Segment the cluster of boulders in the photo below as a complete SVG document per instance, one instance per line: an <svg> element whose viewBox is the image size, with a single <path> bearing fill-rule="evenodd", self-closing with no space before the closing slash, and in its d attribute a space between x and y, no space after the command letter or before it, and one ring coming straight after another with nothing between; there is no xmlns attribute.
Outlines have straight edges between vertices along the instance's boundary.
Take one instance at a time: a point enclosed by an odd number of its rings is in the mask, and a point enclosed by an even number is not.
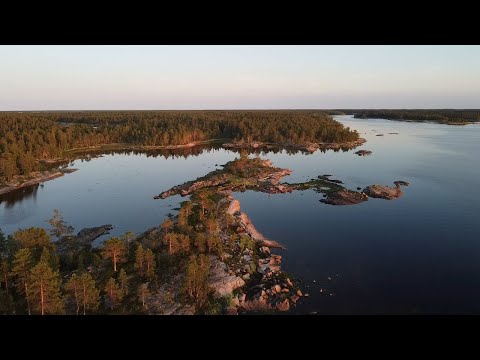
<svg viewBox="0 0 480 360"><path fill-rule="evenodd" d="M360 203L368 200L368 196L362 192L357 192L346 189L341 189L340 191L332 192L328 194L326 198L320 200L320 202L331 205L352 205Z"/></svg>
<svg viewBox="0 0 480 360"><path fill-rule="evenodd" d="M402 189L401 191L400 186L408 186L410 183L403 181L395 181L395 187L391 187L383 185L371 185L366 187L362 192L370 197L375 198L380 198L390 200L398 198L403 195Z"/></svg>
<svg viewBox="0 0 480 360"><path fill-rule="evenodd" d="M366 150L360 150L354 153L358 155L359 156L368 156L372 154L372 151Z"/></svg>
<svg viewBox="0 0 480 360"><path fill-rule="evenodd" d="M296 303L303 295L301 291L285 273L281 269L281 263L282 257L279 255L271 254L269 247L263 246L259 248L260 257L256 263L256 269L255 273L250 275L247 270L250 267L254 257L246 253L241 257L247 260L247 265L240 269L241 272L245 272L244 277L249 284L245 287L239 287L240 291L232 298L230 305L227 309L226 314L236 314L243 311L288 311L292 305Z"/></svg>

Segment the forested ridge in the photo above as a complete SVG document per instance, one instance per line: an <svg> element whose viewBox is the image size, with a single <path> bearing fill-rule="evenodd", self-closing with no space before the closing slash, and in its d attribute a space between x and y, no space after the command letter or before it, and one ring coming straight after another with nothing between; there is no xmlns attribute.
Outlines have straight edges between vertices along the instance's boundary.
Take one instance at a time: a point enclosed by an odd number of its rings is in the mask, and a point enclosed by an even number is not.
<svg viewBox="0 0 480 360"><path fill-rule="evenodd" d="M213 139L227 139L247 142L256 141L280 143L329 142L349 142L358 139L358 133L344 127L325 112L310 110L286 111L92 111L70 112L0 112L0 184L10 180L16 175L27 175L33 171L42 169L38 160L63 157L65 151L77 148L120 143L148 146L157 146L178 145Z"/></svg>
<svg viewBox="0 0 480 360"><path fill-rule="evenodd" d="M379 118L397 120L408 120L421 122L430 121L445 124L466 124L480 121L480 110L469 110L440 109L438 110L342 110L346 113L353 114L355 118Z"/></svg>

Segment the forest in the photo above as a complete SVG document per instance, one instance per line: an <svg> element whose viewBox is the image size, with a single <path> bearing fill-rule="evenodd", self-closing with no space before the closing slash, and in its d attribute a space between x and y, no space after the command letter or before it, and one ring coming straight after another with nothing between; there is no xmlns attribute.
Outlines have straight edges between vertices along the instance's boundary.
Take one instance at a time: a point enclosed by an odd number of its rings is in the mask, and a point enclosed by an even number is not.
<svg viewBox="0 0 480 360"><path fill-rule="evenodd" d="M213 210L217 205L207 196L181 203L177 222L167 218L161 225L161 231L140 241L130 231L119 237L112 237L103 242L100 247L93 247L91 243L84 243L72 234L74 229L65 222L61 213L57 209L49 221L50 229L32 227L19 230L7 237L0 231L0 314L40 315L59 314L81 315L90 314L145 314L152 299L150 295L168 302L169 293L164 286L175 282L181 294L175 300L195 307L200 314L219 314L228 299L214 299L207 283L210 265L210 255L222 254L226 246L253 247L253 243L247 239L235 245L236 236L232 235L232 243L224 245L214 231L220 226ZM194 231L193 224L201 224L203 231Z"/></svg>
<svg viewBox="0 0 480 360"><path fill-rule="evenodd" d="M16 175L28 175L33 171L44 170L43 160L63 158L68 150L112 144L130 144L144 146L156 146L179 145L214 139L229 141L248 142L256 141L278 143L302 144L308 142L350 142L358 139L358 133L344 127L325 112L312 110L284 110L280 111L119 111L65 112L0 112L0 184L10 181Z"/></svg>
<svg viewBox="0 0 480 360"><path fill-rule="evenodd" d="M342 110L348 114L354 114L354 118L376 118L396 120L407 120L421 122L427 121L445 124L466 124L480 121L480 110L465 110L443 109L438 110Z"/></svg>

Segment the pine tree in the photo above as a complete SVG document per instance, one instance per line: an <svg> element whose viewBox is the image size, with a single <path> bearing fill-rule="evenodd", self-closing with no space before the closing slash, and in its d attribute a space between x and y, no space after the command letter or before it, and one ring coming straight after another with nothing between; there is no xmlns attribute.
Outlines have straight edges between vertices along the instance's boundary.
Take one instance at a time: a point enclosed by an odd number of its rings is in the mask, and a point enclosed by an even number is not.
<svg viewBox="0 0 480 360"><path fill-rule="evenodd" d="M15 284L18 293L24 295L27 305L28 314L31 315L31 311L29 299L28 295L29 293L29 277L30 271L32 267L32 256L31 252L29 248L24 248L19 250L15 253L14 258L12 269L12 275L15 279Z"/></svg>
<svg viewBox="0 0 480 360"><path fill-rule="evenodd" d="M146 275L149 279L153 279L155 275L156 266L155 257L151 249L147 249L144 254L144 260L146 268Z"/></svg>
<svg viewBox="0 0 480 360"><path fill-rule="evenodd" d="M207 238L207 242L208 252L210 253L215 251L216 252L219 254L221 254L223 250L222 242L220 237L217 235L208 235Z"/></svg>
<svg viewBox="0 0 480 360"><path fill-rule="evenodd" d="M59 259L57 255L53 254L51 254L47 247L43 247L41 256L40 257L40 262L43 261L47 263L54 270L58 270L59 268Z"/></svg>
<svg viewBox="0 0 480 360"><path fill-rule="evenodd" d="M80 280L79 276L75 273L74 272L66 284L66 289L68 293L69 296L75 301L76 307L76 315L79 315L80 307L80 299L81 289Z"/></svg>
<svg viewBox="0 0 480 360"><path fill-rule="evenodd" d="M177 234L171 233L167 233L164 237L165 242L168 244L169 252L169 254L172 254L177 251L176 250L178 246L178 243Z"/></svg>
<svg viewBox="0 0 480 360"><path fill-rule="evenodd" d="M142 303L142 307L145 308L145 300L146 298L150 293L147 282L140 285L138 289L138 295L139 299Z"/></svg>
<svg viewBox="0 0 480 360"><path fill-rule="evenodd" d="M33 309L38 311L41 315L48 314L64 314L64 304L61 296L60 289L61 279L58 271L53 271L47 262L41 261L31 269L29 277L30 286L29 286L27 295L31 302Z"/></svg>
<svg viewBox="0 0 480 360"><path fill-rule="evenodd" d="M204 253L206 250L206 235L203 233L198 233L195 235L194 242L195 246L198 252L200 253Z"/></svg>
<svg viewBox="0 0 480 360"><path fill-rule="evenodd" d="M70 236L73 234L74 228L66 223L63 219L63 215L61 213L58 209L54 209L53 213L53 217L47 221L52 227L53 228L49 231L51 235L56 237L59 239L62 237L66 236Z"/></svg>
<svg viewBox="0 0 480 360"><path fill-rule="evenodd" d="M17 241L21 248L30 248L35 259L38 259L44 246L51 252L55 251L55 247L51 240L51 238L47 232L44 229L32 227L27 229L19 230L12 235L15 241Z"/></svg>
<svg viewBox="0 0 480 360"><path fill-rule="evenodd" d="M174 225L172 220L170 219L166 219L161 225L161 229L165 231L166 232L168 232L173 226Z"/></svg>
<svg viewBox="0 0 480 360"><path fill-rule="evenodd" d="M201 306L206 300L209 292L209 287L207 281L209 273L210 265L210 260L208 256L202 254L198 256L194 255L190 257L189 262L187 266L185 280L185 288L187 295L199 305Z"/></svg>
<svg viewBox="0 0 480 360"><path fill-rule="evenodd" d="M127 249L127 253L129 253L129 248L131 243L135 238L135 236L133 232L127 231L129 232L127 232L121 236L121 240L125 242Z"/></svg>
<svg viewBox="0 0 480 360"><path fill-rule="evenodd" d="M124 269L121 269L119 273L118 280L119 278L120 287L123 294L124 295L128 295L129 292L128 287L129 279Z"/></svg>
<svg viewBox="0 0 480 360"><path fill-rule="evenodd" d="M117 263L125 262L125 258L126 250L124 242L118 238L114 237L105 242L103 247L102 254L105 259L112 259L114 271L117 272Z"/></svg>
<svg viewBox="0 0 480 360"><path fill-rule="evenodd" d="M114 308L119 306L123 298L123 295L121 290L115 279L111 277L108 281L105 287L106 303L107 306L110 307L110 310L113 310Z"/></svg>
<svg viewBox="0 0 480 360"><path fill-rule="evenodd" d="M4 235L1 229L0 230L0 255L4 254L6 255L8 250L6 237Z"/></svg>
<svg viewBox="0 0 480 360"><path fill-rule="evenodd" d="M143 248L141 244L139 244L135 253L135 260L134 267L138 272L140 276L143 276L145 271L144 260L144 252Z"/></svg>
<svg viewBox="0 0 480 360"><path fill-rule="evenodd" d="M98 309L99 305L99 290L96 288L95 281L89 272L84 272L79 276L74 273L68 282L66 286L71 296L75 301L77 307L76 312L78 316L80 308L81 306L83 309L83 315L85 315L87 310L94 312Z"/></svg>
<svg viewBox="0 0 480 360"><path fill-rule="evenodd" d="M4 282L5 286L6 294L9 295L9 289L10 283L9 285L9 280L11 276L10 271L10 263L7 257L1 257L0 264L0 284Z"/></svg>

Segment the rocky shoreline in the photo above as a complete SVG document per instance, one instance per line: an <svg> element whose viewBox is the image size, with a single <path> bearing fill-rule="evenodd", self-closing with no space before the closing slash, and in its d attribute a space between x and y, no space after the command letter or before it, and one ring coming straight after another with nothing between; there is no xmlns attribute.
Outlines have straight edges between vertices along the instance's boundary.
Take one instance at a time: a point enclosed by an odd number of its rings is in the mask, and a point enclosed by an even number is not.
<svg viewBox="0 0 480 360"><path fill-rule="evenodd" d="M234 142L224 143L222 146L227 149L252 149L267 150L281 148L297 150L312 153L318 150L337 150L344 149L346 150L355 148L365 143L367 141L364 138L360 138L352 142L336 143L321 142L317 143L311 142L302 144L286 143L274 143L254 141L255 142Z"/></svg>
<svg viewBox="0 0 480 360"><path fill-rule="evenodd" d="M0 195L6 194L13 191L30 186L45 182L65 175L74 172L78 169L72 169L66 168L64 169L56 169L48 171L35 172L31 174L27 181L23 176L18 176L13 180L7 183L4 187L0 188Z"/></svg>
<svg viewBox="0 0 480 360"><path fill-rule="evenodd" d="M241 211L240 202L232 196L232 192L250 190L274 194L310 189L323 194L324 198L319 201L331 205L354 205L368 200L369 197L394 198L391 192L401 193L400 186L407 186L407 182L395 181L396 188L390 192L388 187L377 185L368 186L362 191L355 191L344 188L342 180L330 179L331 175L323 175L303 183L280 183L282 178L293 173L290 169L275 168L270 161L258 158L250 159L244 156L224 165L222 169L213 171L202 177L171 188L154 197L156 199L165 199L173 195L190 196L193 202L200 203L206 199L216 198L216 220L221 224L230 223L231 228L235 229L233 234L228 232L228 227L220 227L217 234L221 238L225 248L229 248L228 244L234 243L233 250L217 256L210 255L211 262L209 284L217 297L231 299L225 313L232 314L254 311L288 311L302 297L302 291L281 269L281 255L271 253L272 249L285 249L282 245L275 241L264 237L255 227L245 212ZM168 312L174 314L195 312L190 306L187 311L178 301L175 306L171 305ZM157 294L154 301L156 305L148 308L155 309L152 313L165 313L165 306L158 300L161 295ZM140 237L140 241L151 236L155 237L162 233L162 229L158 227L150 230ZM241 248L245 242L254 244L249 248ZM176 294L175 288L169 285L169 292ZM174 217L173 222L178 221L178 217Z"/></svg>

